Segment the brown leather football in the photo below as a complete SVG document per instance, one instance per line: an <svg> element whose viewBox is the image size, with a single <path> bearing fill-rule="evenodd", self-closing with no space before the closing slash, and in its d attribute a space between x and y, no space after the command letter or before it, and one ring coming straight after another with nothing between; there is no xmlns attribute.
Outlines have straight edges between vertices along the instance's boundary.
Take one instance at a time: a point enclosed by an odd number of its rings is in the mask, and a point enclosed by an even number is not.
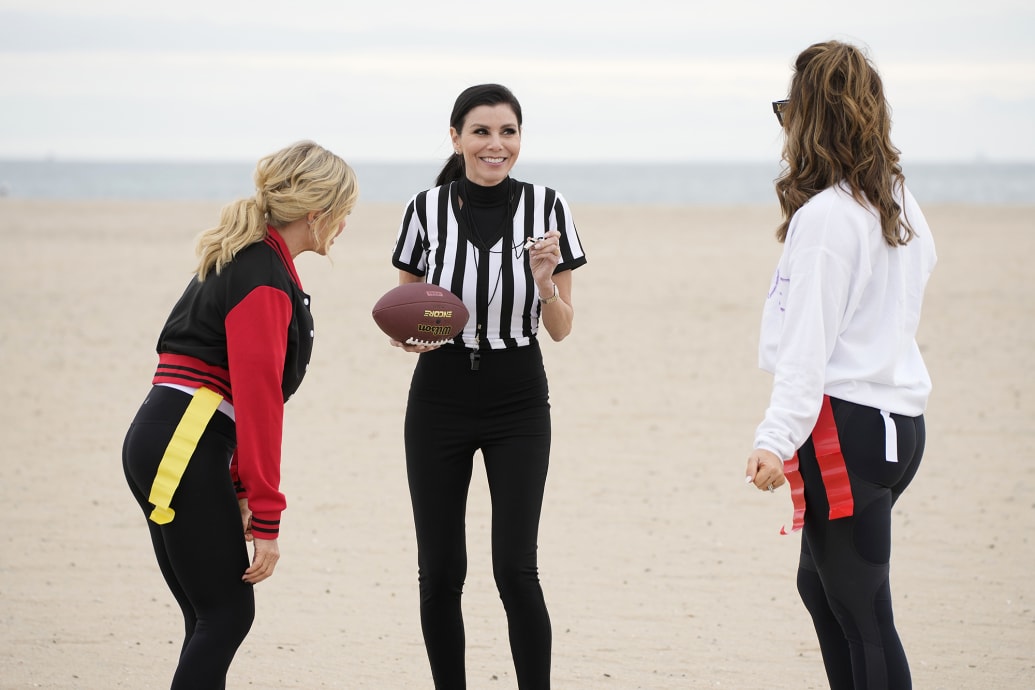
<svg viewBox="0 0 1035 690"><path fill-rule="evenodd" d="M440 345L452 340L460 334L469 319L469 311L461 300L455 294L439 286L422 282L401 284L387 292L375 303L372 312L373 318L382 331L397 341L413 345Z"/></svg>

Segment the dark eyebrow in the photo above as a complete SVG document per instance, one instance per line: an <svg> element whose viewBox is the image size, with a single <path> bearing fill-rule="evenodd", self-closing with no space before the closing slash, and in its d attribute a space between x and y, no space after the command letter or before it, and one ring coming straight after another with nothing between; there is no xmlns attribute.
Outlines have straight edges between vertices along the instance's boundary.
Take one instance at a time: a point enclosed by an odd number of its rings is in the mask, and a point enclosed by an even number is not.
<svg viewBox="0 0 1035 690"><path fill-rule="evenodd" d="M467 126L473 129L482 128L489 129L490 126L486 124L476 123L471 123ZM507 128L511 128L520 129L520 126L516 123L506 123L500 126L501 129Z"/></svg>

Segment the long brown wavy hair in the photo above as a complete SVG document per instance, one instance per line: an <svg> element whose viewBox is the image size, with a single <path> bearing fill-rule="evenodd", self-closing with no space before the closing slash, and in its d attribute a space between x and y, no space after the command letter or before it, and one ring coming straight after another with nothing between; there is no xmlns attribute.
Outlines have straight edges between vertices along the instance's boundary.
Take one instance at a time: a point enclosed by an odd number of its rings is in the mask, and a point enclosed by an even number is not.
<svg viewBox="0 0 1035 690"><path fill-rule="evenodd" d="M775 184L784 218L776 233L779 242L785 241L791 217L812 197L827 188L843 182L857 202L873 206L879 215L885 241L893 247L907 244L915 234L895 197L905 183L898 157L901 153L890 141L891 112L885 97L881 79L875 67L858 47L836 41L813 44L798 55L783 118L786 136L782 155L784 167Z"/></svg>

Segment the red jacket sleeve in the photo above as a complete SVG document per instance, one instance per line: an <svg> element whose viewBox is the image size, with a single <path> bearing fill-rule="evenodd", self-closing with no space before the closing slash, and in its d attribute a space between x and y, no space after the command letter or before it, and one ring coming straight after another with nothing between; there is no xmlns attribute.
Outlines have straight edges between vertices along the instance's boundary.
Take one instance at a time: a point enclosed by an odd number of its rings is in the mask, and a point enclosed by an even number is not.
<svg viewBox="0 0 1035 690"><path fill-rule="evenodd" d="M240 497L242 490L252 512L252 533L255 538L274 539L278 537L281 514L286 506L285 496L279 491L284 403L282 385L287 344L287 331L292 315L291 298L280 289L264 286L253 290L228 313L226 320L227 348L237 432L236 471Z"/></svg>

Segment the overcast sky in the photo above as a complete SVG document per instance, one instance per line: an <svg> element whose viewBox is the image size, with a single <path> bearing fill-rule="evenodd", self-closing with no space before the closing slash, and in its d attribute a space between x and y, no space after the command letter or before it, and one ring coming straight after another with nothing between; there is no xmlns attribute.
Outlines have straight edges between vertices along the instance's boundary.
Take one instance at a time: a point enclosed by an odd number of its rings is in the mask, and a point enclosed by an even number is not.
<svg viewBox="0 0 1035 690"><path fill-rule="evenodd" d="M699 2L679 0L551 0L430 2L426 0L177 0L160 4L135 0L0 0L0 158L252 160L298 139L311 138L352 161L436 161L449 155L448 117L457 93L470 84L494 81L510 86L524 106L523 159L541 161L763 161L779 159L780 133L769 103L785 95L794 56L812 42L836 38L865 46L881 71L894 114L893 139L907 161L1035 161L1035 3L1030 0L914 0L855 2L790 0Z"/></svg>

